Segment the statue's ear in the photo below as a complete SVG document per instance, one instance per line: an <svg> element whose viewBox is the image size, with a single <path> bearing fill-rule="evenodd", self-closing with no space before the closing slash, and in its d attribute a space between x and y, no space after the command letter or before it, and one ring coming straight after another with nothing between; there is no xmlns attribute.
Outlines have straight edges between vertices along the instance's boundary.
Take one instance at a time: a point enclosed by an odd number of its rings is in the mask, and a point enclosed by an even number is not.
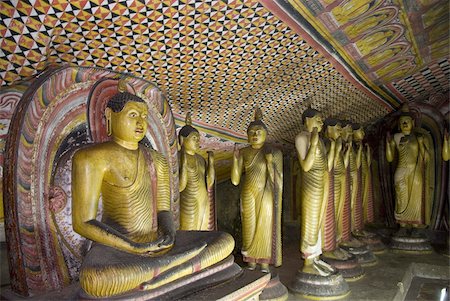
<svg viewBox="0 0 450 301"><path fill-rule="evenodd" d="M105 110L106 126L107 131L107 135L110 136L112 133L111 120L111 116L112 112L111 108L108 108L108 106Z"/></svg>
<svg viewBox="0 0 450 301"><path fill-rule="evenodd" d="M184 142L184 137L180 135L179 134L178 140L179 144L178 142L178 151L180 151L182 146Z"/></svg>

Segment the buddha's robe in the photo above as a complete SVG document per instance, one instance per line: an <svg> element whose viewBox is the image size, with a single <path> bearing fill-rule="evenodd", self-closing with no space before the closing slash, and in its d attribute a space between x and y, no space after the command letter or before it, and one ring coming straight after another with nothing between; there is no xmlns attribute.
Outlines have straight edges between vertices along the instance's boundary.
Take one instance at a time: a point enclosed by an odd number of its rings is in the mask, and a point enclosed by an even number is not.
<svg viewBox="0 0 450 301"><path fill-rule="evenodd" d="M187 164L182 168L186 168L187 174L187 183L185 189L180 194L180 224L181 230L202 230L211 231L215 229L215 212L214 187L208 189L206 186L206 176L205 178L206 165L205 160L199 154L192 155L184 154L188 157Z"/></svg>
<svg viewBox="0 0 450 301"><path fill-rule="evenodd" d="M362 196L363 218L363 222L364 224L368 223L372 223L374 220L374 205L372 180L371 169L368 163L367 155L367 151L366 149L362 156L361 162L362 182Z"/></svg>
<svg viewBox="0 0 450 301"><path fill-rule="evenodd" d="M177 231L174 247L167 254L151 257L129 253L99 243L95 243L84 259L80 274L80 285L88 295L96 297L105 297L117 295L140 287L144 285L147 289L155 288L180 278L197 272L227 257L232 251L234 247L234 240L229 234L218 232ZM103 181L102 188L103 215L102 222L117 231L116 235L125 236L135 242L150 242L156 240L158 228L156 214L161 202L171 199L167 197L170 193L167 162L163 156L153 151L148 151L141 147L138 155L137 172L133 183L125 188Z"/></svg>
<svg viewBox="0 0 450 301"><path fill-rule="evenodd" d="M278 150L272 150L265 146L258 150L254 150L249 147L241 150L243 157L243 166L246 174L240 195L243 241L242 253L245 262L249 262L262 264L265 263L280 266L282 262L281 247L281 216L282 194L282 153ZM272 166L268 166L266 162L265 154L272 151L273 157ZM270 181L268 168L274 169L274 181Z"/></svg>
<svg viewBox="0 0 450 301"><path fill-rule="evenodd" d="M421 225L425 224L429 224L429 211L425 199L425 172L426 168L425 163L425 159L419 150L419 144L415 134L407 136L403 136L398 144L399 159L396 171L394 177L396 198L395 215L395 219L400 223Z"/></svg>
<svg viewBox="0 0 450 301"><path fill-rule="evenodd" d="M313 258L321 255L321 229L324 218L324 212L326 208L326 204L328 199L329 183L329 176L327 168L327 160L325 147L321 139L316 149L314 164L308 172L302 172L301 214L302 218L301 225L301 242L300 249L304 258Z"/></svg>
<svg viewBox="0 0 450 301"><path fill-rule="evenodd" d="M346 203L346 185L347 187L346 179L346 169L344 163L344 159L342 153L340 153L335 157L334 166L334 175L333 179L334 187L334 197L336 225L336 240L338 243L342 241L344 229L346 227L348 228L350 224L349 217L349 210L350 204L348 203L346 207L347 212L343 210Z"/></svg>

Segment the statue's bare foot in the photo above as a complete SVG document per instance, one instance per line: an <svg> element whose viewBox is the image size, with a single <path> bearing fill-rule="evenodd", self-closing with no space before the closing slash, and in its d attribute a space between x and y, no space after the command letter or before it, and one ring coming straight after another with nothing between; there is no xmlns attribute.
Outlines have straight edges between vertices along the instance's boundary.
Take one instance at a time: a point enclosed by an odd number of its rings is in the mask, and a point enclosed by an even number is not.
<svg viewBox="0 0 450 301"><path fill-rule="evenodd" d="M270 272L269 265L267 264L261 264L261 271L265 273L269 273Z"/></svg>
<svg viewBox="0 0 450 301"><path fill-rule="evenodd" d="M255 270L256 266L257 266L256 263L248 263L247 269L251 270Z"/></svg>

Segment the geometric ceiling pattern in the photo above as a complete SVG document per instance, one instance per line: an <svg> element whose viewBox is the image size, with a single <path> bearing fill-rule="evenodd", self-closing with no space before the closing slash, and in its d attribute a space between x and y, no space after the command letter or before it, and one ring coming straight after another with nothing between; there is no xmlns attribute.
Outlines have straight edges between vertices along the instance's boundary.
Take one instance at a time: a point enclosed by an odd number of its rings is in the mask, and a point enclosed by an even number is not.
<svg viewBox="0 0 450 301"><path fill-rule="evenodd" d="M344 23L336 28L354 38L349 45L363 50L358 59L351 60L345 52L333 51L324 44L324 32L313 32L307 21L308 14L300 15L296 5L282 1L219 1L215 0L195 1L185 0L153 1L61 0L34 0L30 1L0 1L0 86L9 85L35 75L51 64L69 64L100 67L128 73L152 81L165 93L178 124L182 124L186 114L191 113L194 124L217 136L232 140L242 140L248 124L253 118L255 107L263 109L263 119L269 127L268 140L291 143L301 127L301 114L308 105L323 111L326 115L363 123L370 122L385 115L404 101L419 95L426 97L421 91L411 89L413 82L403 83L405 73L417 80L414 74L427 67L432 71L436 63L441 70L435 75L439 82L448 81L448 60L442 60L443 47L439 48L439 41L417 59L416 48L408 44L407 30L390 24L399 20L399 10L394 10L384 1L370 0L370 9L377 12L376 22L348 32L349 26ZM386 62L388 54L375 47L371 48L366 45L382 44L382 34L372 36L381 38L375 42L366 37L360 38L360 31L373 24L382 27L391 48L408 60L400 60L395 54ZM341 1L317 0L304 3L330 3L336 8ZM328 41L345 41L344 36L334 35ZM279 14L280 7L290 14L287 19ZM362 3L366 0L345 1L345 3ZM449 85L435 88L442 93ZM433 88L426 88L427 93L433 93ZM320 21L320 14L314 13Z"/></svg>

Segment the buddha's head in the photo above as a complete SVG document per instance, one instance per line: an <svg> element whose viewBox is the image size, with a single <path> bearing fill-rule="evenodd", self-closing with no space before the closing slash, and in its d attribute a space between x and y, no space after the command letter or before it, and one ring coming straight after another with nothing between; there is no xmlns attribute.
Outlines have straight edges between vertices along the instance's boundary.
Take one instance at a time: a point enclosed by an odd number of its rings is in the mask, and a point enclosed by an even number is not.
<svg viewBox="0 0 450 301"><path fill-rule="evenodd" d="M143 139L147 130L147 120L148 110L146 103L139 97L128 92L120 92L116 94L108 101L105 113L107 124L108 135L112 136L114 141L120 141L137 145L137 143Z"/></svg>
<svg viewBox="0 0 450 301"><path fill-rule="evenodd" d="M331 139L335 140L339 138L341 136L342 128L341 123L339 120L332 118L327 118L324 123L326 127L326 136Z"/></svg>
<svg viewBox="0 0 450 301"><path fill-rule="evenodd" d="M314 128L316 128L319 133L323 128L323 118L322 113L316 110L311 108L307 108L303 113L302 115L302 119L303 123L310 132L312 132Z"/></svg>
<svg viewBox="0 0 450 301"><path fill-rule="evenodd" d="M253 148L259 148L263 146L265 142L267 135L267 129L266 125L262 122L262 113L261 111L258 107L255 112L255 120L250 123L247 129L247 133L248 141Z"/></svg>
<svg viewBox="0 0 450 301"><path fill-rule="evenodd" d="M353 133L353 139L356 141L362 141L364 139L365 133L364 128L359 124L354 124L352 125Z"/></svg>
<svg viewBox="0 0 450 301"><path fill-rule="evenodd" d="M185 123L186 123L181 129L179 133L179 141L180 145L184 147L185 150L189 153L193 154L198 152L200 148L200 135L198 130L191 126L192 123L190 114L189 112L186 116Z"/></svg>
<svg viewBox="0 0 450 301"><path fill-rule="evenodd" d="M403 134L409 135L414 127L415 122L411 115L401 115L399 119L399 127L400 129Z"/></svg>

